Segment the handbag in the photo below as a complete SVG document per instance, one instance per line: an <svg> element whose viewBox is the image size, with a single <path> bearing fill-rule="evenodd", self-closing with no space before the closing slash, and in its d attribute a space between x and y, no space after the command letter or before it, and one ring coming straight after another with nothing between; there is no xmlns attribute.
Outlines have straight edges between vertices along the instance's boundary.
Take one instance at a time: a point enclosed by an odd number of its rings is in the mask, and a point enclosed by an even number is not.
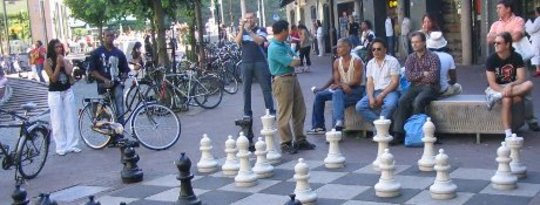
<svg viewBox="0 0 540 205"><path fill-rule="evenodd" d="M535 54L535 49L532 45L529 40L525 35L524 37L522 37L520 41L516 42L515 41L512 45L517 53L519 53L522 57L523 61L526 61L532 58Z"/></svg>

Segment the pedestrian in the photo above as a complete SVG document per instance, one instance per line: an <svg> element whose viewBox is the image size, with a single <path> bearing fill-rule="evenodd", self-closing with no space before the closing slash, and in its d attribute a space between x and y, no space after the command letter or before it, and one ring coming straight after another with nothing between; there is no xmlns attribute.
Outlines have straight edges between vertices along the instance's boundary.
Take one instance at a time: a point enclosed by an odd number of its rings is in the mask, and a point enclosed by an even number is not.
<svg viewBox="0 0 540 205"><path fill-rule="evenodd" d="M528 26L525 28L527 32L530 36L533 46L535 54L531 60L532 65L535 65L536 69L536 71L534 75L536 77L540 77L540 7L536 7L535 9L535 13L536 17L532 25Z"/></svg>
<svg viewBox="0 0 540 205"><path fill-rule="evenodd" d="M404 60L408 55L410 52L411 54L410 44L408 36L410 32L411 27L411 23L409 18L406 16L404 16L401 25L401 31L399 39L401 47L401 56Z"/></svg>
<svg viewBox="0 0 540 205"><path fill-rule="evenodd" d="M320 20L317 20L317 30L316 35L317 39L318 55L320 57L322 57L324 55L325 51L324 46L325 48L324 35L324 28L323 28L321 23Z"/></svg>
<svg viewBox="0 0 540 205"><path fill-rule="evenodd" d="M360 26L358 22L357 23L353 15L349 16L348 30L349 38L354 48L360 44L359 35Z"/></svg>
<svg viewBox="0 0 540 205"><path fill-rule="evenodd" d="M142 43L138 42L136 42L133 47L132 51L131 52L131 57L132 57L129 63L133 65L133 69L137 75L138 77L139 72L144 72L144 62L142 53L141 48L142 50ZM141 77L144 76L143 74Z"/></svg>
<svg viewBox="0 0 540 205"><path fill-rule="evenodd" d="M390 16L391 15L388 15L385 21L385 28L386 40L388 47L387 53L393 56L394 56L394 33L392 20Z"/></svg>
<svg viewBox="0 0 540 205"><path fill-rule="evenodd" d="M308 72L310 71L311 61L310 57L311 45L313 38L309 32L307 30L306 26L302 25L299 25L298 28L300 39L300 51L299 49L300 61L301 61L300 65L302 72ZM304 63L304 59L305 61L305 66Z"/></svg>
<svg viewBox="0 0 540 205"><path fill-rule="evenodd" d="M440 86L439 97L447 97L460 94L462 91L462 87L457 81L457 75L455 63L453 58L448 52L447 42L443 36L442 37L442 32L436 31L430 33L430 38L426 41L426 46L429 50L433 52L439 57L441 65L440 66Z"/></svg>
<svg viewBox="0 0 540 205"><path fill-rule="evenodd" d="M312 150L316 146L307 141L306 136L303 132L306 111L304 99L300 85L295 73L295 67L301 64L297 55L292 52L289 45L285 42L289 35L289 23L284 20L280 20L272 25L274 38L270 40L270 44L268 50L268 61L271 73L274 77L273 79L272 90L277 102L277 121L280 138L280 143L281 151L291 154L297 153L297 150ZM293 137L295 141L293 144Z"/></svg>
<svg viewBox="0 0 540 205"><path fill-rule="evenodd" d="M299 50L300 37L299 35L298 28L297 26L293 24L290 28L290 36L291 48L295 51L293 52L298 52Z"/></svg>
<svg viewBox="0 0 540 205"><path fill-rule="evenodd" d="M441 31L441 30L438 24L438 23L433 15L428 13L429 14L425 14L422 19L422 28L420 31L424 33L426 37L426 39L429 39L430 37L431 32L436 31L442 32Z"/></svg>
<svg viewBox="0 0 540 205"><path fill-rule="evenodd" d="M64 58L64 48L61 42L57 39L53 39L48 43L47 50L47 61L45 65L45 70L49 78L48 104L50 109L50 114L53 139L54 139L56 147L56 153L61 156L65 155L69 152L81 152L80 147L78 149L79 139L76 135L75 123L76 121L75 114L76 114L73 90L71 88L71 82L70 77L73 70L73 66L69 61Z"/></svg>
<svg viewBox="0 0 540 205"><path fill-rule="evenodd" d="M37 40L34 45L35 48L31 51L30 60L33 64L31 64L35 66L35 75L36 73L39 78L40 83L41 82L45 82L45 80L42 74L44 67L45 56L47 51L46 50L43 46L42 42L39 40Z"/></svg>

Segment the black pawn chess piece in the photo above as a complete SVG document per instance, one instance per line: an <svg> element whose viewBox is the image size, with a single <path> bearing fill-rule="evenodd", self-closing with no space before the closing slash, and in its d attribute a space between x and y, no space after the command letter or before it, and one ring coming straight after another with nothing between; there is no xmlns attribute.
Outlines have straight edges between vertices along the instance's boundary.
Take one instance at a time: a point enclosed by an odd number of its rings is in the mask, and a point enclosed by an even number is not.
<svg viewBox="0 0 540 205"><path fill-rule="evenodd" d="M85 202L85 205L101 205L100 202L94 200L94 196L92 195L90 197L89 195L89 200L86 204Z"/></svg>
<svg viewBox="0 0 540 205"><path fill-rule="evenodd" d="M13 190L12 197L13 201L12 205L25 205L29 204L29 200L25 197L27 197L27 193L25 189L20 187L21 186L17 184L14 191Z"/></svg>
<svg viewBox="0 0 540 205"><path fill-rule="evenodd" d="M42 193L38 196L40 196L40 198L36 203L36 205L58 205L56 201L52 200L49 198L49 194L46 194Z"/></svg>
<svg viewBox="0 0 540 205"><path fill-rule="evenodd" d="M201 205L202 203L200 199L198 199L193 190L191 181L194 176L190 173L191 166L191 162L189 158L182 152L180 157L175 163L179 172L177 179L180 180L180 193L176 205Z"/></svg>
<svg viewBox="0 0 540 205"><path fill-rule="evenodd" d="M253 128L253 121L251 117L249 116L245 116L241 119L239 119L235 121L235 125L240 127L240 132L243 132L246 137L248 138L250 146L249 147L249 151L255 151L254 143L253 142L253 138L254 136L252 126Z"/></svg>
<svg viewBox="0 0 540 205"><path fill-rule="evenodd" d="M128 205L124 202L122 202L118 205Z"/></svg>
<svg viewBox="0 0 540 205"><path fill-rule="evenodd" d="M138 155L133 147L137 145L136 144L129 142L124 143L126 144L121 144L120 146L120 150L122 155L121 157L121 161L124 166L121 172L121 176L123 184L124 183L134 183L139 182L143 180L143 170L138 167L137 163L140 159Z"/></svg>
<svg viewBox="0 0 540 205"><path fill-rule="evenodd" d="M290 199L290 200L285 203L284 205L301 205L302 203L297 199L295 199L296 195L293 193L289 195Z"/></svg>

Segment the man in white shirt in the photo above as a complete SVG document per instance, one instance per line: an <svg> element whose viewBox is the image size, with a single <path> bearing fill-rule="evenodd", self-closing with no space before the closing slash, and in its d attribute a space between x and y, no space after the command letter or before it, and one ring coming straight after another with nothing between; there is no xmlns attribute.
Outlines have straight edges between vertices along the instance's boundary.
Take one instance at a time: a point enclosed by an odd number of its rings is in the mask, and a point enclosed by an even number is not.
<svg viewBox="0 0 540 205"><path fill-rule="evenodd" d="M430 50L434 52L439 58L441 63L440 76L440 86L439 97L448 97L454 95L460 94L462 91L462 87L457 81L456 68L454 60L452 56L448 53L447 42L441 33L443 32L435 31L430 33L430 38L426 42L426 47Z"/></svg>
<svg viewBox="0 0 540 205"><path fill-rule="evenodd" d="M401 47L400 52L402 57L405 58L406 58L411 51L409 42L408 35L410 33L410 29L411 25L410 20L407 16L404 16L401 25L401 30L400 39L399 39Z"/></svg>
<svg viewBox="0 0 540 205"><path fill-rule="evenodd" d="M394 54L394 34L392 20L390 16L387 16L386 20L385 21L385 27L386 39L388 46L388 53L393 56Z"/></svg>

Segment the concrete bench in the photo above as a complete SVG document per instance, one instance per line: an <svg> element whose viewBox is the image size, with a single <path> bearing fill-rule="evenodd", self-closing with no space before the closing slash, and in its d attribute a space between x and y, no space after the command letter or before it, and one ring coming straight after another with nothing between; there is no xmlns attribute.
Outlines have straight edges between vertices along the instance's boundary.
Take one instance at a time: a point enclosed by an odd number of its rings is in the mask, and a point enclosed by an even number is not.
<svg viewBox="0 0 540 205"><path fill-rule="evenodd" d="M479 143L481 139L480 134L504 134L504 130L500 116L501 108L501 104L496 104L490 112L487 109L484 95L459 95L433 101L428 108L428 114L432 119L436 126L436 133L466 134L476 134L476 142ZM363 131L365 137L365 132L373 129L371 123L364 121L360 115L356 113L354 106L349 106L345 112L345 126L347 130ZM512 111L513 115L512 120L512 130L518 130L524 123L524 114L523 103L514 106Z"/></svg>

